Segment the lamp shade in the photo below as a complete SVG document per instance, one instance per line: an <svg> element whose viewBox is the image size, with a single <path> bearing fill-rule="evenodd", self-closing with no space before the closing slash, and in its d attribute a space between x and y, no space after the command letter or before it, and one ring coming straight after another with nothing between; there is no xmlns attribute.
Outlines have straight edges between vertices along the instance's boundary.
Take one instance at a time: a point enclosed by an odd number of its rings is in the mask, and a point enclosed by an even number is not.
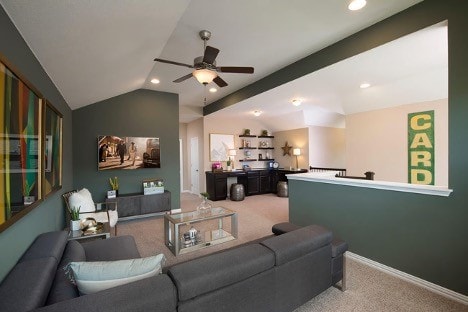
<svg viewBox="0 0 468 312"><path fill-rule="evenodd" d="M298 156L302 154L301 153L300 148L294 148L293 150L293 154L294 156Z"/></svg>
<svg viewBox="0 0 468 312"><path fill-rule="evenodd" d="M207 69L199 69L193 71L192 74L200 83L205 84L211 83L213 80L213 79L217 77L217 73L211 70Z"/></svg>

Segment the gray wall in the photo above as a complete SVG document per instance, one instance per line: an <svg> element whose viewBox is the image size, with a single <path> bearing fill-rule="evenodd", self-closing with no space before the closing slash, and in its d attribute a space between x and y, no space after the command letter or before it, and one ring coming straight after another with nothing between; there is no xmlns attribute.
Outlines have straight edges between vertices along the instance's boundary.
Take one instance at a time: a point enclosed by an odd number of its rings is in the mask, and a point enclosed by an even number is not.
<svg viewBox="0 0 468 312"><path fill-rule="evenodd" d="M88 187L95 201L105 200L106 192L110 189L109 178L115 176L119 177L119 194L142 192L142 179L161 178L165 180L165 188L171 192L172 209L180 209L179 146L179 116L178 95L174 94L140 89L99 102L73 111L73 132L74 136L73 145L74 163L74 188ZM133 170L110 170L98 171L97 139L98 135L110 135L140 137L159 137L161 152L161 168L149 168Z"/></svg>
<svg viewBox="0 0 468 312"><path fill-rule="evenodd" d="M383 42L432 24L448 19L449 65L449 187L455 191L448 198L434 196L296 181L290 181L290 220L295 223L304 225L314 223L322 224L330 228L349 243L351 251L360 255L463 294L468 296L468 267L466 263L468 256L468 205L468 168L467 164L468 146L467 142L468 124L466 119L468 115L468 43L466 35L468 28L468 20L465 13L468 12L468 1L437 1L427 0L419 4L327 49L328 57L334 57L351 51L341 50L352 44L360 47L367 46L369 42ZM311 60L322 61L313 55Z"/></svg>
<svg viewBox="0 0 468 312"><path fill-rule="evenodd" d="M0 47L0 53L25 77L29 80L31 84L59 110L63 115L63 189L70 189L72 185L72 112L65 101L28 47L2 7L0 5L0 36L2 43ZM2 280L37 235L44 232L61 229L64 225L64 210L61 197L62 189L52 194L37 207L17 222L0 234L0 280Z"/></svg>

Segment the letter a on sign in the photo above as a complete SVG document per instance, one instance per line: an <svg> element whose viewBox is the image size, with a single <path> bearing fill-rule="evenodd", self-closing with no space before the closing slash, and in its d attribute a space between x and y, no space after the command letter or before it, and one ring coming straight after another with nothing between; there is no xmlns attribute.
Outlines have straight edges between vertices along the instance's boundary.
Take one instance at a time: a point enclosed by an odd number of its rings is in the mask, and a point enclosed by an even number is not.
<svg viewBox="0 0 468 312"><path fill-rule="evenodd" d="M408 182L414 184L419 184L434 185L434 111L425 111L427 112L412 113L408 114Z"/></svg>

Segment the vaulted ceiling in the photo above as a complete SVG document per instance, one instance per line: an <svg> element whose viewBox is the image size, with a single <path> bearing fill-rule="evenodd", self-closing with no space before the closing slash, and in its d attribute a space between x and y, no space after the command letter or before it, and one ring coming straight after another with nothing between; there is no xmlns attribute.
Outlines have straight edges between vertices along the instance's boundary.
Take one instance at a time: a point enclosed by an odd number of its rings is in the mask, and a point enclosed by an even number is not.
<svg viewBox="0 0 468 312"><path fill-rule="evenodd" d="M180 122L188 122L202 116L202 108L205 103L211 103L296 61L419 2L421 0L368 0L367 6L359 11L348 11L348 0L321 1L315 0L267 1L237 0L138 0L134 1L116 0L87 1L83 0L0 0L1 4L71 108L75 109L140 88L169 92L179 94ZM350 83L355 84L358 79L351 79L349 72L367 74L366 68L378 66L383 72L382 61L387 55L378 54L364 64L353 60L338 67L312 74L275 89L241 103L230 113L241 114L260 108L268 118L267 111L278 110L274 106L266 107L261 104L271 103L273 98L282 100L278 105L295 97L301 97L307 102L316 104L312 109L325 111L324 115L346 114L354 111L353 104L342 100L344 96L337 91L350 88ZM193 78L177 84L172 81L191 72L190 68L154 62L154 57L191 64L194 58L203 54L203 42L197 33L205 28L213 33L207 44L220 49L216 64L224 66L254 66L255 74L219 74L230 85L211 93ZM301 108L293 107L286 113L307 115L306 105ZM149 81L154 78L160 79L160 84L153 84ZM354 91L357 102L363 102ZM397 45L389 51L399 50ZM408 71L404 77L410 79Z"/></svg>

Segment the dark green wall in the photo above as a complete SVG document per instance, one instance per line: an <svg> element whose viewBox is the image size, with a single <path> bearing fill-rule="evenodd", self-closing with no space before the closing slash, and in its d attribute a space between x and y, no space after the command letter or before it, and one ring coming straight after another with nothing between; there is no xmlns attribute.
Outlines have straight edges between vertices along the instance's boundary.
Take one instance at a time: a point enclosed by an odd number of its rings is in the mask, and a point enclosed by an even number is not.
<svg viewBox="0 0 468 312"><path fill-rule="evenodd" d="M179 116L178 94L174 94L140 89L93 104L73 111L73 122L74 188L80 188L85 187L89 189L95 201L101 201L105 199L106 193L110 188L109 177L117 176L119 180L119 194L142 192L142 180L152 178L162 178L165 182L165 188L171 192L172 209L180 209L179 126L178 120ZM150 168L134 170L112 170L98 171L97 139L98 135L110 135L140 137L159 137L161 152L161 168Z"/></svg>
<svg viewBox="0 0 468 312"><path fill-rule="evenodd" d="M468 38L466 34L468 30L468 2L460 0L425 0L425 1L330 46L299 61L205 107L204 114L208 114L329 65L400 37L444 20L448 20L449 62L449 185L454 191L448 198L306 182L292 181L290 189L290 221L300 224L320 223L329 227L350 244L350 250L358 254L461 293L468 295L468 267L465 263L468 258L468 181L468 146L467 142L468 124Z"/></svg>
<svg viewBox="0 0 468 312"><path fill-rule="evenodd" d="M37 89L63 114L63 188L69 190L72 186L72 126L71 122L72 116L71 110L53 83L28 47L2 7L0 5L0 53ZM60 190L52 194L41 204L17 222L0 234L0 280L2 280L38 234L63 228L64 222L64 213Z"/></svg>
<svg viewBox="0 0 468 312"><path fill-rule="evenodd" d="M449 60L449 185L454 191L449 198L425 195L297 181L290 181L290 221L302 225L314 223L322 224L330 228L339 236L348 242L352 252L463 294L468 296L468 267L466 263L468 256L468 182L467 145L468 121L468 42L466 34L468 27L468 20L465 14L468 10L467 1L426 1L381 23L374 28L363 31L351 39L356 44L365 46L365 41L386 41L405 33L408 28L412 31L448 18ZM332 55L342 53L333 49L327 51ZM342 46L347 46L347 38Z"/></svg>

